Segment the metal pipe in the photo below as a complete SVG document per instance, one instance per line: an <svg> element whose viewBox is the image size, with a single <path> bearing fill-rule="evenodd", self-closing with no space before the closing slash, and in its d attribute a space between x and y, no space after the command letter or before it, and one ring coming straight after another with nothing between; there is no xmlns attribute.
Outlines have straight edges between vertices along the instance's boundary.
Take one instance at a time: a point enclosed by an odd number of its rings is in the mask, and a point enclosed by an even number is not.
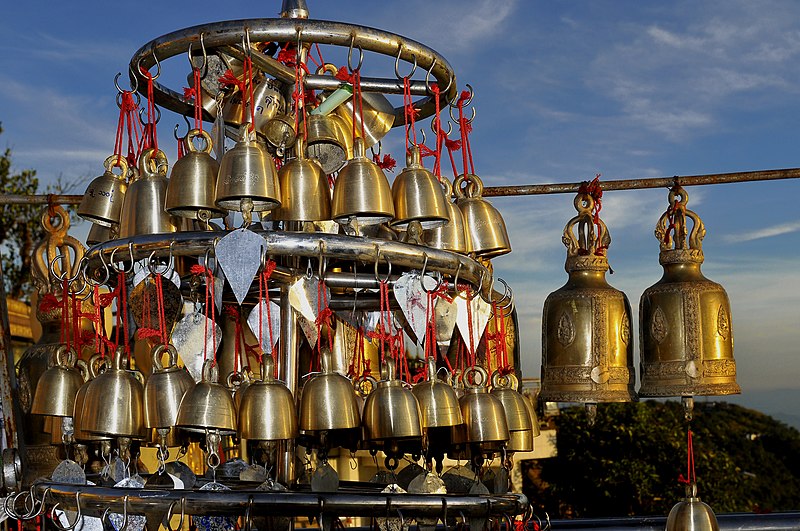
<svg viewBox="0 0 800 531"><path fill-rule="evenodd" d="M297 327L297 316L289 300L289 288L286 284L281 289L280 310L281 334L279 364L278 363L279 379L286 383L293 396L298 397L299 366L298 368L299 358ZM281 444L278 449L278 480L285 485L292 485L296 479L295 470L295 445L290 441Z"/></svg>

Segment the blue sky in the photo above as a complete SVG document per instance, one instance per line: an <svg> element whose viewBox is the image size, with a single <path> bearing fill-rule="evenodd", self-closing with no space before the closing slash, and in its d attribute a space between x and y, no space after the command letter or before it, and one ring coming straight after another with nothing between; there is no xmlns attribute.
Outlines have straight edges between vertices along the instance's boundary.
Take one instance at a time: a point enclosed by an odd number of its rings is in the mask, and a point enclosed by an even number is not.
<svg viewBox="0 0 800 531"><path fill-rule="evenodd" d="M369 2L308 0L312 18L347 21L388 30L421 41L445 55L456 70L460 86L467 81L476 89L477 116L472 141L476 170L487 185L580 181L600 173L606 179L684 175L798 166L797 147L800 106L800 3L758 1L685 2L420 0ZM150 39L173 30L215 20L277 16L280 2L162 2L149 9L125 9L112 2L53 3L36 0L9 3L0 22L0 119L5 130L1 143L12 148L16 168L35 168L45 183L61 174L68 180L94 178L113 148L116 117L114 73L125 70L132 53ZM690 205L706 222L704 273L726 287L731 298L739 381L745 392L737 401L766 411L800 426L795 404L800 403L800 272L800 222L797 215L798 181L776 182L689 188ZM493 198L509 226L514 252L495 261L495 271L514 287L521 324L525 373L538 376L541 349L540 322L543 299L565 281L560 231L573 212L569 196ZM627 293L635 309L642 291L662 275L652 228L666 205L666 190L608 192L602 213L613 239L608 258L615 272L608 281ZM167 112L161 126L162 142L173 156L172 127L180 119ZM363 75L390 75L391 67L367 55ZM394 131L383 147L400 159L402 134ZM187 72L184 58L165 63L177 73L175 87Z"/></svg>

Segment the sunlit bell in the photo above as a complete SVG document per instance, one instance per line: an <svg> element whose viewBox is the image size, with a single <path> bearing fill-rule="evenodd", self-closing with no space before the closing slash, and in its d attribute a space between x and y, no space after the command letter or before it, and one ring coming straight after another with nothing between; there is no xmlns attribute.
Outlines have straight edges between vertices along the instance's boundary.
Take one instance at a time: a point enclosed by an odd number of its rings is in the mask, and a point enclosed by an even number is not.
<svg viewBox="0 0 800 531"><path fill-rule="evenodd" d="M153 371L147 380L144 390L145 423L147 428L170 428L176 424L180 403L184 396L195 384L194 380L185 368L177 366L177 351L173 345L162 345L155 346L152 350ZM165 367L162 361L162 357L166 352L168 356L168 363Z"/></svg>
<svg viewBox="0 0 800 531"><path fill-rule="evenodd" d="M422 166L419 146L411 146L407 159L406 168L397 176L392 185L392 191L395 215L392 225L399 228L406 228L410 222L419 222L423 229L430 229L444 225L449 220L446 202L441 185L433 174Z"/></svg>
<svg viewBox="0 0 800 531"><path fill-rule="evenodd" d="M278 207L282 203L275 164L273 159L259 144L255 139L255 133L248 131L246 124L242 129L241 139L234 148L224 154L221 161L216 186L216 206L227 210L245 211L247 200L252 201L252 211L267 211Z"/></svg>
<svg viewBox="0 0 800 531"><path fill-rule="evenodd" d="M391 220L395 213L390 186L386 177L381 168L365 156L363 140L356 138L354 145L354 158L348 161L337 177L333 190L332 209L332 216L334 220L343 225L360 226L378 225Z"/></svg>
<svg viewBox="0 0 800 531"><path fill-rule="evenodd" d="M74 439L77 441L93 441L110 440L109 436L100 435L91 433L83 429L84 421L83 411L87 391L90 384L97 376L100 372L105 370L109 367L108 360L103 358L98 354L94 354L87 363L87 367L89 379L80 387L76 395L75 399L73 419L74 419Z"/></svg>
<svg viewBox="0 0 800 531"><path fill-rule="evenodd" d="M296 141L297 135L295 129L294 118L286 114L278 114L263 125L260 131L265 137L267 145L276 152L277 156L283 156L285 149L292 147Z"/></svg>
<svg viewBox="0 0 800 531"><path fill-rule="evenodd" d="M464 442L473 445L477 445L482 452L490 452L499 450L509 439L509 430L503 405L498 398L489 393L486 386L488 377L484 369L478 366L469 368L464 372L463 377L466 388L465 393L460 399L460 405L466 428Z"/></svg>
<svg viewBox="0 0 800 531"><path fill-rule="evenodd" d="M127 180L128 164L124 157L113 155L104 160L105 170L103 174L95 178L88 186L78 207L77 212L80 217L98 225L108 227L119 222L123 201L127 188ZM114 173L115 166L119 168L119 174Z"/></svg>
<svg viewBox="0 0 800 531"><path fill-rule="evenodd" d="M423 239L428 246L438 249L463 253L468 252L467 236L465 230L464 217L459 207L455 205L451 199L452 195L452 185L446 178L442 178L441 183L447 211L448 221L444 224L438 227L428 230L423 233Z"/></svg>
<svg viewBox="0 0 800 531"><path fill-rule="evenodd" d="M519 383L515 374L502 374L496 372L491 376L492 389L490 394L500 400L504 410L509 432L509 442L506 449L512 452L528 452L533 450L533 440L534 436L533 423L530 412L531 408L526 398L517 391Z"/></svg>
<svg viewBox="0 0 800 531"><path fill-rule="evenodd" d="M366 147L375 146L393 127L396 116L394 109L391 103L383 94L375 92L362 92L359 108L356 114L355 133L357 137L363 137ZM353 111L354 99L351 98L336 108L335 113L343 122L345 131L353 131ZM363 136L362 133L362 120L363 122Z"/></svg>
<svg viewBox="0 0 800 531"><path fill-rule="evenodd" d="M218 430L222 434L232 434L236 432L236 412L233 397L226 387L218 383L218 368L214 361L209 359L204 362L202 372L202 380L184 395L179 408L176 425L187 430L197 432L204 432L208 430Z"/></svg>
<svg viewBox="0 0 800 531"><path fill-rule="evenodd" d="M504 220L498 210L482 197L483 189L483 183L477 175L469 174L462 174L455 180L453 187L456 197L456 204L463 214L467 243L467 252L486 258L492 258L511 252L511 246Z"/></svg>
<svg viewBox="0 0 800 531"><path fill-rule="evenodd" d="M643 293L640 303L641 381L639 395L643 397L683 396L689 405L691 395L720 395L737 394L742 391L736 381L736 366L733 355L733 337L729 299L723 287L707 279L700 270L704 259L702 241L706 232L703 222L693 211L686 209L688 195L683 188L677 187L670 191L668 208L656 224L655 235L660 244L659 261L664 271L662 278ZM687 224L689 218L694 223L690 233Z"/></svg>
<svg viewBox="0 0 800 531"><path fill-rule="evenodd" d="M422 427L419 404L414 394L404 386L403 381L396 379L394 361L388 358L384 363L384 378L377 383L376 387L367 397L364 407L363 416L364 438L370 446L381 449L388 454L393 454L417 451L421 448Z"/></svg>
<svg viewBox="0 0 800 531"><path fill-rule="evenodd" d="M321 373L315 375L304 385L300 401L299 427L302 432L317 439L318 445L332 447L343 445L349 447L354 438L360 440L361 422L357 398L352 382L332 369L332 354L328 348L323 348L320 354ZM322 432L325 432L325 441L321 440Z"/></svg>
<svg viewBox="0 0 800 531"><path fill-rule="evenodd" d="M207 132L197 129L191 129L183 141L187 152L183 157L176 161L173 167L166 193L165 208L170 214L184 218L204 220L223 216L223 212L215 205L215 188L219 165L211 155L212 147L212 141L210 136ZM196 138L203 142L203 147L198 149L195 143Z"/></svg>
<svg viewBox="0 0 800 531"><path fill-rule="evenodd" d="M340 119L336 115L308 114L305 118L307 134L307 146L308 156L318 160L325 174L333 173L341 169L347 159L346 145L343 138L343 128L338 127L336 121Z"/></svg>
<svg viewBox="0 0 800 531"><path fill-rule="evenodd" d="M298 138L295 147L296 155L281 168L278 175L282 197L281 206L272 212L272 219L279 221L322 221L331 219L331 193L327 178L316 160L306 158L304 144L302 138Z"/></svg>
<svg viewBox="0 0 800 531"><path fill-rule="evenodd" d="M281 93L278 83L258 72L253 89L255 127L256 131L261 131L269 121L276 117L284 108L284 99ZM249 104L243 114L242 109L242 93L238 91L231 96L224 108L224 119L227 124L237 127L242 125L242 115L245 119L244 123L250 123ZM249 91L250 80L246 80L246 91Z"/></svg>
<svg viewBox="0 0 800 531"><path fill-rule="evenodd" d="M31 414L46 415L63 417L73 415L76 394L84 382L84 378L76 367L77 355L73 349L60 345L53 355L52 365L39 377L31 406Z"/></svg>
<svg viewBox="0 0 800 531"><path fill-rule="evenodd" d="M297 436L297 420L295 414L294 400L291 391L281 382L274 378L274 363L272 357L266 353L262 358L261 379L250 384L242 396L238 419L239 433L242 438L250 440L281 440L292 439Z"/></svg>
<svg viewBox="0 0 800 531"><path fill-rule="evenodd" d="M569 221L564 230L562 240L567 248L566 270L570 278L565 285L548 296L544 304L542 321L543 343L540 398L545 401L587 403L590 416L596 412L595 404L599 402L622 402L635 400L630 307L627 296L607 283L605 273L609 268L606 251L611 241L605 222L593 215L594 201L590 194L580 192L573 201L578 214Z"/></svg>
<svg viewBox="0 0 800 531"><path fill-rule="evenodd" d="M697 496L697 487L694 483L686 487L686 497L677 503L671 510L668 516L665 531L718 531L719 527L718 522L714 513L710 506L700 500Z"/></svg>
<svg viewBox="0 0 800 531"><path fill-rule="evenodd" d="M142 153L139 160L139 166L140 176L130 184L125 196L120 219L119 238L127 238L135 236L176 232L179 224L179 219L167 213L164 207L165 203L165 196L168 182L167 177L168 164L166 155L163 151L150 148Z"/></svg>
<svg viewBox="0 0 800 531"><path fill-rule="evenodd" d="M82 415L83 430L93 433L140 439L146 436L144 420L144 388L141 374L127 369L127 358L123 347L118 347L112 358L110 368L95 378L87 388Z"/></svg>

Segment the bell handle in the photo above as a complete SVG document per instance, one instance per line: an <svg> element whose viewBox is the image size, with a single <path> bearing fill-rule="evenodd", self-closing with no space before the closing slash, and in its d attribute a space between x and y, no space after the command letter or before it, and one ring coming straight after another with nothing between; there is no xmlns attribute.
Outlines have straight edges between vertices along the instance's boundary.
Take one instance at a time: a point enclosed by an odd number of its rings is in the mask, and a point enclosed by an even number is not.
<svg viewBox="0 0 800 531"><path fill-rule="evenodd" d="M441 177L440 182L443 189L443 193L447 201L451 203L453 196L453 187L449 180L445 177Z"/></svg>
<svg viewBox="0 0 800 531"><path fill-rule="evenodd" d="M274 361L272 355L264 354L261 358L261 380L264 382L270 383L275 381L274 372Z"/></svg>
<svg viewBox="0 0 800 531"><path fill-rule="evenodd" d="M206 131L198 129L192 129L187 134L184 140L187 152L211 154L213 145L211 137ZM205 142L202 149L198 149L193 140L196 138L202 138Z"/></svg>
<svg viewBox="0 0 800 531"><path fill-rule="evenodd" d="M245 381L245 377L243 373L238 371L233 371L228 374L226 379L226 383L227 387L232 389L237 388ZM205 372L204 374L204 380L205 378Z"/></svg>
<svg viewBox="0 0 800 531"><path fill-rule="evenodd" d="M485 387L488 379L487 371L482 367L475 365L466 368L463 373L461 378L464 385L469 388L478 388ZM480 377L476 379L475 374Z"/></svg>
<svg viewBox="0 0 800 531"><path fill-rule="evenodd" d="M202 381L209 383L217 383L219 378L219 368L213 359L208 359L204 361L202 369Z"/></svg>
<svg viewBox="0 0 800 531"><path fill-rule="evenodd" d="M89 379L91 380L97 377L101 373L101 369L104 367L108 368L108 360L97 353L90 357L87 366Z"/></svg>
<svg viewBox="0 0 800 531"><path fill-rule="evenodd" d="M116 178L124 180L126 178L129 168L127 160L120 155L111 155L105 159L103 165L107 173ZM114 166L120 168L120 174L115 174L113 171Z"/></svg>
<svg viewBox="0 0 800 531"><path fill-rule="evenodd" d="M330 63L325 63L318 68L315 75L322 75L327 72L332 74L335 76L338 72L338 68L334 64Z"/></svg>
<svg viewBox="0 0 800 531"><path fill-rule="evenodd" d="M127 360L125 356L124 346L118 346L112 358L111 367L115 370L127 370Z"/></svg>
<svg viewBox="0 0 800 531"><path fill-rule="evenodd" d="M363 375L358 377L353 380L354 389L359 396L364 397L368 396L377 386L377 380L373 377L369 375Z"/></svg>
<svg viewBox="0 0 800 531"><path fill-rule="evenodd" d="M477 198L482 197L484 187L481 179L477 175L471 174L460 174L455 180L452 186L456 199L471 198Z"/></svg>
<svg viewBox="0 0 800 531"><path fill-rule="evenodd" d="M143 373L138 370L134 370L129 372L143 385L145 384L145 377Z"/></svg>
<svg viewBox="0 0 800 531"><path fill-rule="evenodd" d="M155 346L152 350L152 361L154 369L154 372L160 372L177 367L177 362L178 354L176 348L171 344L161 344ZM166 350L168 357L168 366L164 367L162 360L163 355Z"/></svg>
<svg viewBox="0 0 800 531"><path fill-rule="evenodd" d="M139 166L143 173L147 173L165 176L167 175L168 162L166 154L160 149L149 148L141 153Z"/></svg>
<svg viewBox="0 0 800 531"><path fill-rule="evenodd" d="M75 367L78 358L75 350L71 347L68 348L66 345L60 345L55 352L53 356L53 365L66 368L71 368Z"/></svg>
<svg viewBox="0 0 800 531"><path fill-rule="evenodd" d="M491 377L491 384L494 389L511 389L516 391L518 386L518 379L514 373L503 374L499 371L494 371Z"/></svg>
<svg viewBox="0 0 800 531"><path fill-rule="evenodd" d="M89 371L87 362L81 359L77 359L75 363L75 367L79 370L84 383L89 380Z"/></svg>

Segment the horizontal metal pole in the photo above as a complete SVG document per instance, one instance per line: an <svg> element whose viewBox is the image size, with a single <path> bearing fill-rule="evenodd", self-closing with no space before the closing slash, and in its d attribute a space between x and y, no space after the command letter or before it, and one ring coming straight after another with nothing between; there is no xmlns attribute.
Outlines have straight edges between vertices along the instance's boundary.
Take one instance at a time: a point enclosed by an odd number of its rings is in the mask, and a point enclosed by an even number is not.
<svg viewBox="0 0 800 531"><path fill-rule="evenodd" d="M716 514L720 531L795 531L800 529L800 512L785 512L765 514L743 513ZM610 518L562 520L551 520L552 531L581 530L626 531L664 531L667 517L659 516Z"/></svg>

